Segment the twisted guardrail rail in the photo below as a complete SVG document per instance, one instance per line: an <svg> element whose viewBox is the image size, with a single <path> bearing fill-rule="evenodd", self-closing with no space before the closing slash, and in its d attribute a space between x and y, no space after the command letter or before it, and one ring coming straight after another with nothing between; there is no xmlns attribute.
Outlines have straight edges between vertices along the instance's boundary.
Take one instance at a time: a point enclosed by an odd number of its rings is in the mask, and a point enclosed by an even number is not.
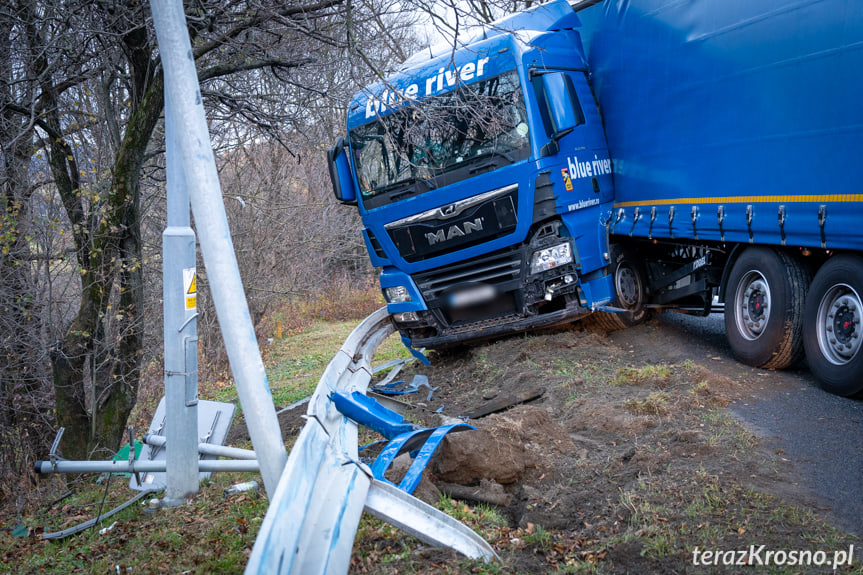
<svg viewBox="0 0 863 575"><path fill-rule="evenodd" d="M490 545L465 525L388 483L374 479L371 469L358 459L358 425L340 413L330 398L336 391L366 392L372 376L371 358L378 347L394 330L386 310L382 308L369 316L352 332L326 369L309 403L305 424L290 454L255 543L245 573L250 574L347 574L353 544L360 518L364 510L431 545L451 548L471 558L496 559L497 555Z"/></svg>

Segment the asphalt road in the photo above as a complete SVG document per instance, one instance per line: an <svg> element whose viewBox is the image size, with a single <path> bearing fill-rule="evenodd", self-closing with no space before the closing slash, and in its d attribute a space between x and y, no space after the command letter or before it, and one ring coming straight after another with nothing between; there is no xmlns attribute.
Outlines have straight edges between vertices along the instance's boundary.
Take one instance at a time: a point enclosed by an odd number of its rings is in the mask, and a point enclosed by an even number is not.
<svg viewBox="0 0 863 575"><path fill-rule="evenodd" d="M801 485L812 493L820 507L827 509L831 523L847 531L863 536L863 400L843 398L822 391L804 363L783 372L755 373L757 383L747 387L747 397L729 407L732 414L769 443L769 447L792 463L792 472ZM683 332L678 334L690 338L697 351L726 366L727 370L752 373L751 369L734 362L726 338L722 314L712 314L706 318L672 314L664 314L654 321L664 330Z"/></svg>

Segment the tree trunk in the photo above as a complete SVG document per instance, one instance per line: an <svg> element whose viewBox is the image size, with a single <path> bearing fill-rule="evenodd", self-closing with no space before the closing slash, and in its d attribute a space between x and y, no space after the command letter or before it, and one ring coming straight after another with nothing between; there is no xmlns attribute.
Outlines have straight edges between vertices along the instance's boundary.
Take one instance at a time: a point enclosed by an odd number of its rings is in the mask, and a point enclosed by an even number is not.
<svg viewBox="0 0 863 575"><path fill-rule="evenodd" d="M30 158L34 135L32 128L24 118L9 108L21 94L27 94L26 88L16 87L11 45L15 17L5 13L0 18L0 459L0 470L21 476L40 448L40 443L51 433L49 384L43 367L39 329L43 303L37 298L29 233L26 223L29 218L29 204L32 190L29 173ZM5 474L0 479L0 485L8 479Z"/></svg>
<svg viewBox="0 0 863 575"><path fill-rule="evenodd" d="M78 314L52 361L57 399L58 424L68 427L63 439L64 456L71 459L87 458L96 448L118 449L129 416L137 401L143 345L141 322L144 295L143 288L140 210L140 175L147 144L159 120L164 101L162 75L156 74L126 129L114 166L108 200L93 236L88 268L83 275L91 278L91 283L85 286ZM86 385L88 381L93 387L92 395L95 399L87 410ZM109 301L116 301L118 305L109 307ZM84 373L89 365L90 374Z"/></svg>

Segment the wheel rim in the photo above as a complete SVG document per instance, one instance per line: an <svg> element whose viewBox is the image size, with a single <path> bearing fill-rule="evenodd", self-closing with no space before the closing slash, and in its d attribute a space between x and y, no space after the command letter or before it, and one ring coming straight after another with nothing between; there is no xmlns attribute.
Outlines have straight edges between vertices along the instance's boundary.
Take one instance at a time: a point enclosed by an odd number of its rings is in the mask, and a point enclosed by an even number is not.
<svg viewBox="0 0 863 575"><path fill-rule="evenodd" d="M827 291L819 304L817 321L818 339L819 346L824 356L832 363L836 365L844 365L853 359L861 347L861 330L860 326L861 314L861 299L857 292L847 284L837 284Z"/></svg>
<svg viewBox="0 0 863 575"><path fill-rule="evenodd" d="M739 283L735 296L734 316L738 331L745 339L752 341L760 337L766 329L769 319L771 307L771 295L769 285L763 274L756 270L751 270L744 275Z"/></svg>
<svg viewBox="0 0 863 575"><path fill-rule="evenodd" d="M626 264L622 264L618 269L615 278L615 286L618 298L621 304L625 307L629 309L636 307L640 300L641 286L641 281L636 271Z"/></svg>

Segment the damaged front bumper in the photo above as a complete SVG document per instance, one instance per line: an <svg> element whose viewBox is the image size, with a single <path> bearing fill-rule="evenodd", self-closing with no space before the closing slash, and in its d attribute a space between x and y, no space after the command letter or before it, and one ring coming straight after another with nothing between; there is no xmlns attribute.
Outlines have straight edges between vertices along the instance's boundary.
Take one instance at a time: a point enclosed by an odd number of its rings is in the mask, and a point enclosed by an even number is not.
<svg viewBox="0 0 863 575"><path fill-rule="evenodd" d="M395 325L414 347L436 348L567 323L584 316L612 299L612 283L604 268L580 277L581 267L574 241L558 236L558 225L545 230L540 230L529 243L412 276L412 288L425 304L426 309L404 312L391 304L390 308ZM538 264L538 255L566 253L560 246L568 246L571 254L567 261Z"/></svg>

